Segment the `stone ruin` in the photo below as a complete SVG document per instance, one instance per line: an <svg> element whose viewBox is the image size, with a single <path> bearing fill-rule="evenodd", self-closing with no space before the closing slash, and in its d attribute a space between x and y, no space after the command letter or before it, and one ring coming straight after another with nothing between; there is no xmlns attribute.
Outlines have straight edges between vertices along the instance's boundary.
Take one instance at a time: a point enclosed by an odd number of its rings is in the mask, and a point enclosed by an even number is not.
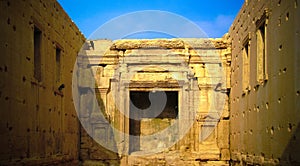
<svg viewBox="0 0 300 166"><path fill-rule="evenodd" d="M84 161L95 160L113 160L119 157L123 160L129 160L129 164L158 164L163 161L169 164L180 162L185 163L199 163L203 161L223 164L227 164L230 158L229 149L229 118L228 103L230 67L231 62L230 45L223 39L169 39L125 40L114 41L106 40L96 40L86 42L79 54L77 61L78 68L77 85L79 118L83 126L81 138L81 153ZM104 148L95 149L90 143L92 141L91 137ZM109 155L103 156L104 151L115 152L115 155ZM92 100L95 95L98 100Z"/></svg>

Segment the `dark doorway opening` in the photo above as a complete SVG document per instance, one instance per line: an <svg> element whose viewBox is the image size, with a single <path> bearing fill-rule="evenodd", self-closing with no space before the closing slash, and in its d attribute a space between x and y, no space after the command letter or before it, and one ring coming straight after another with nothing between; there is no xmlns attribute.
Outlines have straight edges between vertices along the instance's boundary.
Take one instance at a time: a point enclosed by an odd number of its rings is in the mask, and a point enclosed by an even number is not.
<svg viewBox="0 0 300 166"><path fill-rule="evenodd" d="M133 105L130 105L129 134L133 136L140 136L144 134L143 130L150 131L149 127L154 125L149 125L151 121L156 125L155 129L152 129L152 132L157 132L155 131L161 130L160 124L160 120L164 120L164 123L168 119L176 119L178 116L178 91L130 91L130 100ZM129 152L141 151L141 143L139 137L130 137L129 144ZM140 124L147 118L147 124ZM145 130L143 127L146 126ZM166 126L162 124L161 126Z"/></svg>

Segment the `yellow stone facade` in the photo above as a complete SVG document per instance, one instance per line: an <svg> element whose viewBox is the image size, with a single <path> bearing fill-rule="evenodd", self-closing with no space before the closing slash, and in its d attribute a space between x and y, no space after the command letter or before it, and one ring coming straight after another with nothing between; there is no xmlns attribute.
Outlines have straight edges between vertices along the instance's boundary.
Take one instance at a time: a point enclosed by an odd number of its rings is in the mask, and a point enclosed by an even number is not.
<svg viewBox="0 0 300 166"><path fill-rule="evenodd" d="M231 53L230 46L225 39L154 39L152 40L120 40L116 41L98 40L87 42L79 54L77 78L78 82L78 98L79 118L88 134L96 139L104 135L108 137L107 141L99 140L101 146L112 145L105 148L118 153L122 164L172 164L181 163L190 164L211 163L222 165L227 165L230 158L229 149L229 119L228 102ZM154 91L162 91L167 93L167 100L174 103L168 103L162 112L167 115L158 114L152 118L148 117L161 108L151 108L146 112L141 113L144 108L132 108L146 101ZM116 157L115 153L111 158L108 154L104 156L99 152L111 154L101 148L95 149L90 145L91 138L85 134L82 138L82 144L81 151L84 156L83 160L111 160L115 163ZM94 107L87 108L91 103L88 97L97 92L104 104L101 111ZM168 116L168 111L177 111L176 116ZM127 138L127 135L136 135L138 138ZM110 121L105 122L104 117ZM100 116L102 112L106 116ZM144 155L149 155L146 159ZM93 83L91 78L95 79Z"/></svg>
<svg viewBox="0 0 300 166"><path fill-rule="evenodd" d="M1 0L0 5L0 46L2 51L0 61L0 165L180 165L300 165L299 138L299 116L300 84L299 71L300 19L299 0L278 0L274 1L264 0L246 0L228 32L224 37L216 39L185 39L99 40L87 41L59 4L55 1L35 0L23 1ZM156 112L157 108L151 107L151 102L161 102L167 99L164 108L158 108L163 112Z"/></svg>
<svg viewBox="0 0 300 166"><path fill-rule="evenodd" d="M259 1L246 1L241 9L229 31L232 47L231 85L230 102L230 144L231 158L234 164L241 165L250 164L273 165L298 165L300 156L299 148L299 133L300 109L299 104L300 100L299 95L300 84L299 73L299 50L300 38L299 34L300 28L299 22L300 18L299 1L295 0L287 1L275 1L261 0Z"/></svg>
<svg viewBox="0 0 300 166"><path fill-rule="evenodd" d="M78 148L79 134L78 127L79 123L71 96L72 96L72 71L78 52L85 40L85 38L58 3L54 1L19 1L5 0L0 2L0 16L1 20L0 25L0 45L2 53L0 59L0 115L1 119L0 126L0 165L34 165L47 164L52 165L56 163L72 163L77 161L79 151Z"/></svg>

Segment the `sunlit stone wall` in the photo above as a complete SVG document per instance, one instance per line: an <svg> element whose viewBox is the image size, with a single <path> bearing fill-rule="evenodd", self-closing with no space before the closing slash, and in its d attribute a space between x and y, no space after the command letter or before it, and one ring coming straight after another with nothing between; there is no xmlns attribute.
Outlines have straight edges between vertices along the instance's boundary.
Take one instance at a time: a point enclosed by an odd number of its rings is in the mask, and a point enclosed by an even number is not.
<svg viewBox="0 0 300 166"><path fill-rule="evenodd" d="M102 40L88 41L79 56L78 67L78 104L80 119L83 125L81 140L81 158L86 161L93 160L103 160L114 163L118 162L130 164L148 163L157 164L164 162L170 164L179 162L192 163L204 163L227 164L230 158L229 151L229 120L228 103L230 67L231 60L230 47L225 36L223 39L163 39L141 40L118 40L113 42L108 40ZM157 111L165 109L159 108L160 100L151 99L151 94L158 92L174 92L178 94L172 106L166 106L165 113L150 117ZM153 105L145 112L146 107L138 103L143 103L142 99L135 101L131 101L130 93L137 92L149 92L149 98ZM177 112L175 117L168 116L168 110ZM99 142L98 150L93 147ZM90 100L95 106L90 108ZM132 137L127 135L133 135L138 137ZM88 99L89 96L95 99Z"/></svg>

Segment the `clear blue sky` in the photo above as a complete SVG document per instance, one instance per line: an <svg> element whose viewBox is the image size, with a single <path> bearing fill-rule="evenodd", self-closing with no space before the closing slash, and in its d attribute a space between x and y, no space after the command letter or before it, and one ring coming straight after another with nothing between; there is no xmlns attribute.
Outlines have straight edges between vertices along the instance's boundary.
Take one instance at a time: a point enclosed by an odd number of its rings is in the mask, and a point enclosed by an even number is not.
<svg viewBox="0 0 300 166"><path fill-rule="evenodd" d="M157 10L170 12L184 17L196 24L210 37L222 37L227 32L229 28L245 0L173 0L87 0L76 0L72 1L68 0L57 0L86 37L88 37L99 27L109 21L117 17L128 13L145 10Z"/></svg>

